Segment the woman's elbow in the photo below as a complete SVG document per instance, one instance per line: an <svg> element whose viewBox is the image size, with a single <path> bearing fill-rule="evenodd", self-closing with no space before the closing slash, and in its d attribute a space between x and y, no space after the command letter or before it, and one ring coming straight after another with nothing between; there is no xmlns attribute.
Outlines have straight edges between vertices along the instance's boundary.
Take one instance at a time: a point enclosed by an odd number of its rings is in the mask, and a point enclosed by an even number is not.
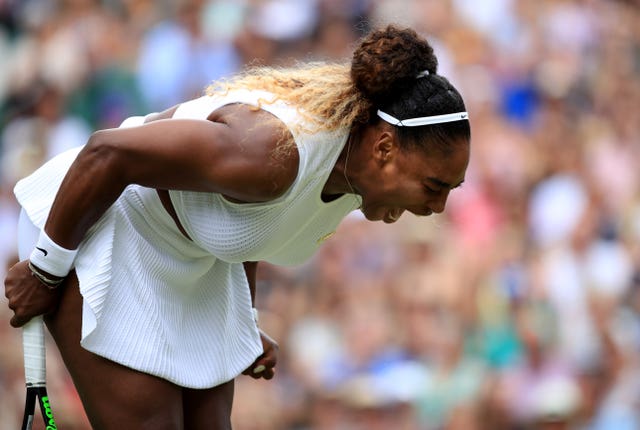
<svg viewBox="0 0 640 430"><path fill-rule="evenodd" d="M77 161L85 172L106 170L111 171L117 170L118 161L118 153L117 146L110 137L108 130L101 130L95 132L91 135L84 148L79 155Z"/></svg>
<svg viewBox="0 0 640 430"><path fill-rule="evenodd" d="M88 149L92 151L101 150L106 146L109 140L108 137L108 130L99 130L92 133L87 142L85 149Z"/></svg>

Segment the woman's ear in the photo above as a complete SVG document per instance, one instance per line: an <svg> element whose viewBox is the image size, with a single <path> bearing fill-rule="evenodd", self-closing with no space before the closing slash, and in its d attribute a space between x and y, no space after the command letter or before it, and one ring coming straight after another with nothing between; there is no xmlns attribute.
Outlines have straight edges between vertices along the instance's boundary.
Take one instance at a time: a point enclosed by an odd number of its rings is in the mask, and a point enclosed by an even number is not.
<svg viewBox="0 0 640 430"><path fill-rule="evenodd" d="M383 130L379 135L373 146L373 156L375 160L383 164L388 162L392 160L395 156L398 146L395 138L395 134L387 130Z"/></svg>

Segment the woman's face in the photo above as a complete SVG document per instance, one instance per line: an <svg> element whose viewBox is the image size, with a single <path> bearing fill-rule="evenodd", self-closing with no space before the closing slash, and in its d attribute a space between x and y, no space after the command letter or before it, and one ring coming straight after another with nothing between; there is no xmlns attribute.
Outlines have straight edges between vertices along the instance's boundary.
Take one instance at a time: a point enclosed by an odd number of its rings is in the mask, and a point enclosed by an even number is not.
<svg viewBox="0 0 640 430"><path fill-rule="evenodd" d="M376 221L381 220L387 223L394 223L405 210L421 217L443 212L450 191L458 186L463 182L469 159L469 145L467 141L452 142L450 154L443 154L439 151L435 150L428 153L420 148L400 149L392 133L387 138L383 137L373 145L374 150L368 173L360 177L358 189L362 197L362 212L368 220Z"/></svg>

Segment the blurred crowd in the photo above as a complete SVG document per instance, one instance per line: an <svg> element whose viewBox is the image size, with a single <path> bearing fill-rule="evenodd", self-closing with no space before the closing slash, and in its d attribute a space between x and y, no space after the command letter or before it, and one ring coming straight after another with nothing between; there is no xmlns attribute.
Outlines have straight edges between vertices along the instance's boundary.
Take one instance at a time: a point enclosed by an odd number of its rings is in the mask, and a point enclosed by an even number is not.
<svg viewBox="0 0 640 430"><path fill-rule="evenodd" d="M392 22L413 27L431 41L440 60L440 73L450 78L464 96L472 123L472 160L463 188L452 193L445 213L425 220L406 215L394 226L366 222L358 213L351 214L313 260L301 267L285 268L265 265L260 268L257 304L263 329L280 342L281 352L275 380L257 382L247 377L237 378L233 420L236 430L515 430L524 429L621 430L640 429L640 42L640 7L635 1L601 0L0 0L0 262L0 276L16 260L16 207L11 187L45 160L67 148L84 144L94 129L117 126L126 116L160 110L201 94L207 84L253 64L284 65L307 60L347 61L355 43L368 29ZM10 313L0 300L0 430L18 428L22 413L24 388L20 332L9 327ZM52 404L61 429L89 429L81 407L53 344L48 350L48 381Z"/></svg>

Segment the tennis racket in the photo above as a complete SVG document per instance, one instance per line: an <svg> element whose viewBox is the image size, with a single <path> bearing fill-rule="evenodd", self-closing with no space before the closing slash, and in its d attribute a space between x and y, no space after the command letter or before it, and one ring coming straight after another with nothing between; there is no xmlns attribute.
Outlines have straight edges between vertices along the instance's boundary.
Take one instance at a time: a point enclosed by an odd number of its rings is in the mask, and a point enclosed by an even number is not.
<svg viewBox="0 0 640 430"><path fill-rule="evenodd" d="M22 430L31 430L35 419L35 410L36 398L39 402L41 413L45 423L46 430L58 430L55 422L46 389L46 364L44 338L44 326L42 317L35 317L23 327L23 343L26 389L26 400L22 426Z"/></svg>

